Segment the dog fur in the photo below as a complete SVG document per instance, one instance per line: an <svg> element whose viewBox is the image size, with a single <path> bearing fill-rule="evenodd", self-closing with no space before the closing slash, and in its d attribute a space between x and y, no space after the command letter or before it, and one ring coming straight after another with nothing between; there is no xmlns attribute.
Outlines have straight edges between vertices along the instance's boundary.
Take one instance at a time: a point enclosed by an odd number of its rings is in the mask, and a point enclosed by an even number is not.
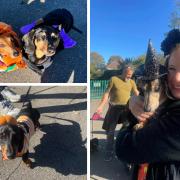
<svg viewBox="0 0 180 180"><path fill-rule="evenodd" d="M98 151L98 146L99 142L97 138L93 138L92 140L91 138L90 145L90 152L93 153Z"/></svg>
<svg viewBox="0 0 180 180"><path fill-rule="evenodd" d="M167 97L166 98L165 91L166 77L165 75L154 79L148 80L144 80L143 78L139 77L137 77L136 81L137 87L140 93L140 97L141 95L144 103L143 105L144 111L145 112L155 112L161 104L165 101ZM144 125L144 123L140 123L135 126L135 129L142 128ZM161 65L160 65L162 73L166 74L166 70L165 66ZM142 66L138 68L142 70L142 69L143 66ZM159 73L160 75L160 72Z"/></svg>
<svg viewBox="0 0 180 180"><path fill-rule="evenodd" d="M47 26L43 25L43 26L36 28L32 30L27 34L23 36L24 46L25 50L24 57L28 59L29 59L32 64L36 65L40 72L38 73L40 74L48 67L50 66L52 62L51 60L51 56L53 56L56 52L57 47L61 45L63 40L59 39L58 31L49 26Z"/></svg>
<svg viewBox="0 0 180 180"><path fill-rule="evenodd" d="M30 139L28 139L36 129L40 127L39 121L40 116L39 112L31 107L31 103L27 102L24 106L24 107L21 114L20 115L17 119L17 124L14 124L10 123L0 126L0 143L2 152L2 156L3 160L12 159L16 158L17 157L22 157L23 162L29 167L31 168L32 167L32 163L28 156L29 156L29 143ZM32 132L30 128L34 129L32 130Z"/></svg>
<svg viewBox="0 0 180 180"><path fill-rule="evenodd" d="M63 28L67 34L71 29L74 29L79 32L82 32L75 27L74 26L74 22L72 14L67 10L65 9L57 9L52 11L46 15L42 18L36 21L36 26L28 33L23 36L22 40L24 43L24 53L25 59L29 60L32 64L36 65L39 70L39 74L42 74L46 68L50 66L52 62L51 58L56 52L56 50L60 51L60 50L64 49L63 41L60 37L59 35L59 31ZM59 25L59 30L58 30L51 26L53 26L54 25Z"/></svg>
<svg viewBox="0 0 180 180"><path fill-rule="evenodd" d="M17 65L17 68L22 68L26 67L26 65L24 61L23 61L21 48L21 44L19 39L17 35L13 30L11 26L5 23L1 22L0 23L0 69L1 71L6 70L7 67L12 65L15 64Z"/></svg>

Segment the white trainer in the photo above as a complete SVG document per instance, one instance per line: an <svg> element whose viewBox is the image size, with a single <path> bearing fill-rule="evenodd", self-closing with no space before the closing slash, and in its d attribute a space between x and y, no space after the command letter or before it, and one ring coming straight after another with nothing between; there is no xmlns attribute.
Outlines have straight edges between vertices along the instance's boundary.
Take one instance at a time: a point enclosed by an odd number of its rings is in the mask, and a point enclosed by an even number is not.
<svg viewBox="0 0 180 180"><path fill-rule="evenodd" d="M16 108L15 109L11 102L7 100L2 100L4 101L0 101L0 115L9 115L15 118L17 117L20 112L20 109Z"/></svg>
<svg viewBox="0 0 180 180"><path fill-rule="evenodd" d="M21 96L17 94L13 91L7 87L6 87L1 91L1 95L6 99L12 102L19 102L21 100Z"/></svg>

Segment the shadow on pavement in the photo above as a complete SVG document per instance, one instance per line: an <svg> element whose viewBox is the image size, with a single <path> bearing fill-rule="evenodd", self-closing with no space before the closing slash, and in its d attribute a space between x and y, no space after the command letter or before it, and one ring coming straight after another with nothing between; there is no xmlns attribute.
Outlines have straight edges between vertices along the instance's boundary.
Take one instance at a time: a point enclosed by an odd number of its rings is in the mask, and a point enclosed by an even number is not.
<svg viewBox="0 0 180 180"><path fill-rule="evenodd" d="M68 125L63 125L56 123L51 124L43 125L41 130L45 133L41 140L40 139L40 144L34 148L36 152L32 155L35 160L35 162L34 166L37 167L37 166L44 167L49 167L66 176L67 175L72 174L79 175L83 175L87 173L87 150L85 146L85 142L82 141L81 132L81 131L80 127L78 123L70 120L66 120L67 123L68 121Z"/></svg>
<svg viewBox="0 0 180 180"><path fill-rule="evenodd" d="M90 158L91 166L90 164L90 169L91 179L99 179L101 178L109 180L109 179L118 180L131 180L131 173L127 171L127 170L121 161L120 161L114 156L112 160L113 161L108 161L108 162L104 160L105 154L105 150L106 140L104 139L98 139L99 142L98 151L94 153L91 153Z"/></svg>
<svg viewBox="0 0 180 180"><path fill-rule="evenodd" d="M33 99L85 99L87 98L87 94L85 93L57 93L55 94L30 94L29 93L28 98Z"/></svg>
<svg viewBox="0 0 180 180"><path fill-rule="evenodd" d="M73 120L62 118L56 117L47 115L43 115L41 116L46 117L54 119L55 118L57 120L72 121L75 121Z"/></svg>
<svg viewBox="0 0 180 180"><path fill-rule="evenodd" d="M93 131L90 133L95 134L105 134L106 136L106 132L104 131Z"/></svg>
<svg viewBox="0 0 180 180"><path fill-rule="evenodd" d="M86 102L82 102L71 104L62 105L50 106L44 107L40 107L36 108L41 112L39 113L54 113L59 112L57 113L63 112L76 111L87 110L87 102L85 101Z"/></svg>

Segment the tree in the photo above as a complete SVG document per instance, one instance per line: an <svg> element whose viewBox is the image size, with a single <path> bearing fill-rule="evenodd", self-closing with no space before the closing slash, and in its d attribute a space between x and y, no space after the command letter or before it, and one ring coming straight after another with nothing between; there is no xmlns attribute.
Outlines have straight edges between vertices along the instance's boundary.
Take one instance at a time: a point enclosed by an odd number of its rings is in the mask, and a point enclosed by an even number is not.
<svg viewBox="0 0 180 180"><path fill-rule="evenodd" d="M132 64L132 63L134 59L132 58L128 58L130 57L126 58L125 57L124 63L127 64Z"/></svg>
<svg viewBox="0 0 180 180"><path fill-rule="evenodd" d="M132 65L136 68L145 62L146 55L141 55L139 56L132 61Z"/></svg>
<svg viewBox="0 0 180 180"><path fill-rule="evenodd" d="M165 58L163 54L157 54L157 57L160 64L164 65L165 63Z"/></svg>
<svg viewBox="0 0 180 180"><path fill-rule="evenodd" d="M175 4L175 8L174 12L171 13L170 23L169 26L171 29L178 28L179 30L180 26L180 16L179 11L180 13L179 9L180 11L180 1L178 0L174 3L177 3Z"/></svg>
<svg viewBox="0 0 180 180"><path fill-rule="evenodd" d="M102 75L104 71L105 67L105 63L104 59L99 53L95 52L91 52L90 57L90 73L91 79L95 79Z"/></svg>
<svg viewBox="0 0 180 180"><path fill-rule="evenodd" d="M123 60L120 56L111 56L108 61L106 68L106 69L111 70L116 70L120 69L120 68L124 61Z"/></svg>

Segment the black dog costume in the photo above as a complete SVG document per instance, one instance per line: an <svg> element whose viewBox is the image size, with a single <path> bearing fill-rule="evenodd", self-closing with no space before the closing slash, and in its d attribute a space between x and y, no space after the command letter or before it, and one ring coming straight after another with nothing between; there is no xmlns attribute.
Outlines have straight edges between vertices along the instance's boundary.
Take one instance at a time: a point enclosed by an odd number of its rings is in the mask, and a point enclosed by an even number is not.
<svg viewBox="0 0 180 180"><path fill-rule="evenodd" d="M38 64L37 61L37 57L35 54L35 50L36 48L34 43L35 39L35 33L38 28L40 32L42 29L44 33L45 32L48 42L48 51L50 47L52 51L61 50L65 48L68 48L65 41L67 40L67 34L65 38L64 39L63 34L67 33L72 29L76 30L77 32L82 33L79 29L74 26L74 20L72 14L66 9L57 9L52 11L40 19L32 23L21 28L21 33L25 34L22 39L24 44L24 59L30 68L39 74L42 75L42 74L46 68L50 66L52 62L51 57L52 55L48 56L44 56L38 60L39 62ZM56 44L55 42L55 38L50 36L52 33L59 37L58 41L56 38ZM70 44L73 43L73 40L70 40ZM73 44L71 47L74 46Z"/></svg>

